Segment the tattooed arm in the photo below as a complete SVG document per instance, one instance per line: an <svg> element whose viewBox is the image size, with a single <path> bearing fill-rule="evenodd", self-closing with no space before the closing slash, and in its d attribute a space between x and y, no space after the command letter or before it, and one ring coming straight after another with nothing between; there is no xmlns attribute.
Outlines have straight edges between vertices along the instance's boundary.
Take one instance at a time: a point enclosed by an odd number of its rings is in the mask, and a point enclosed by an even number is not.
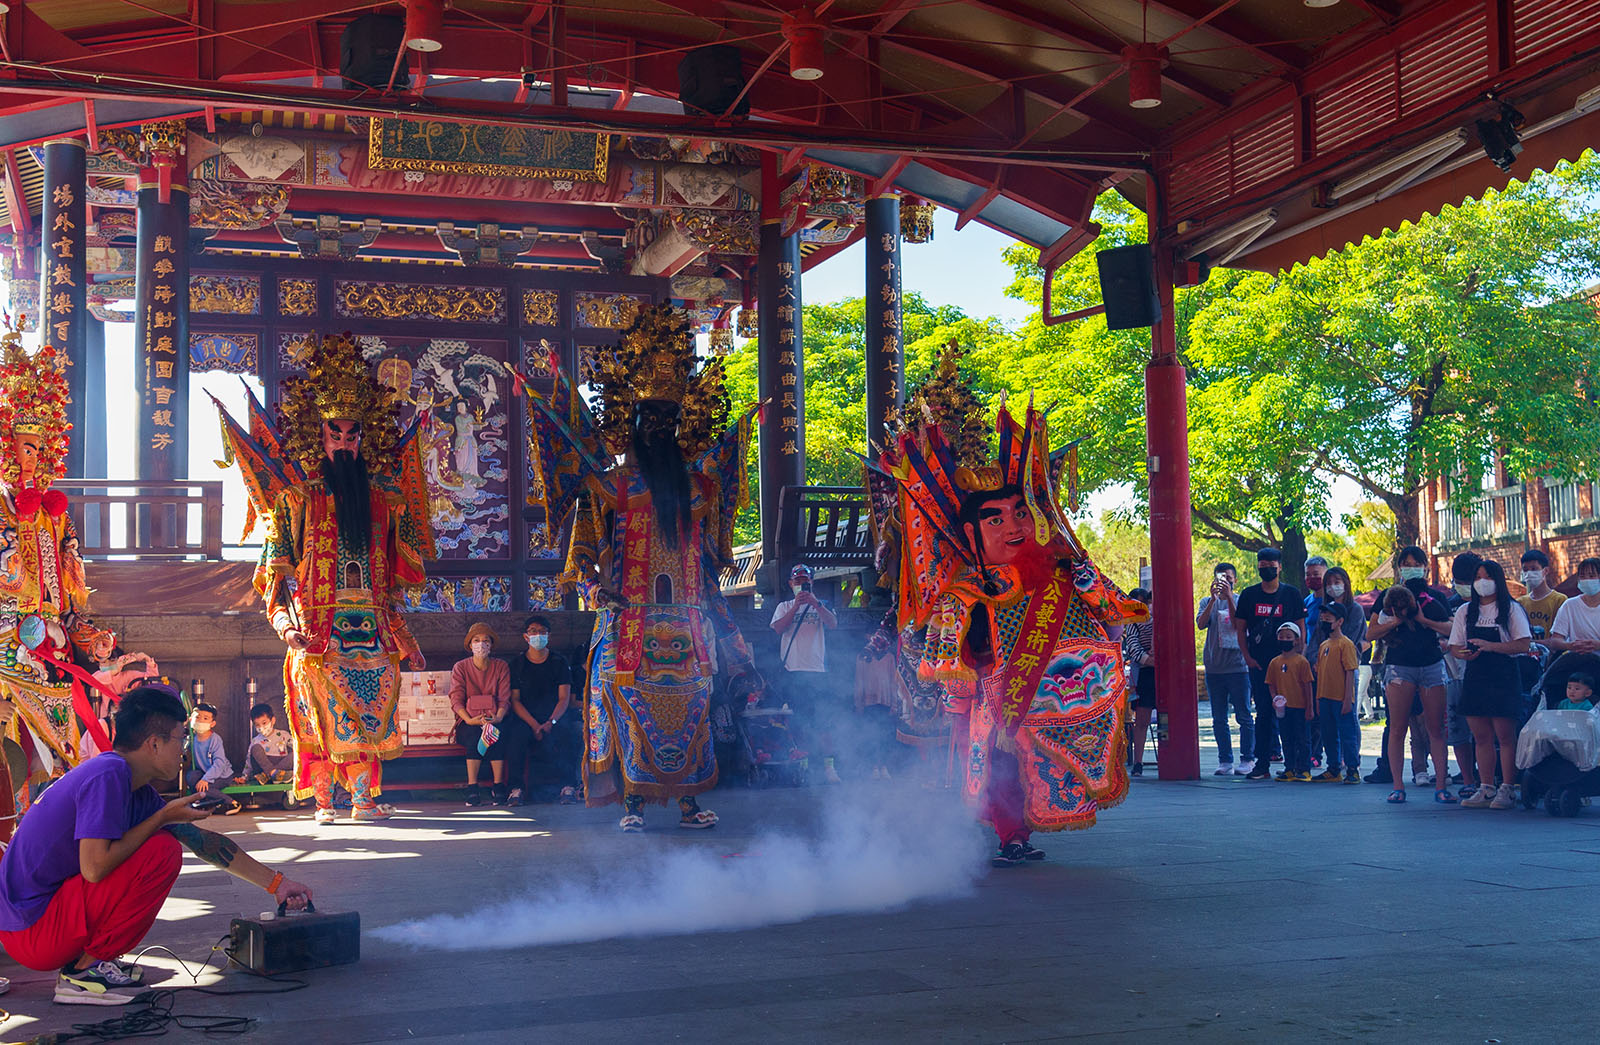
<svg viewBox="0 0 1600 1045"><path fill-rule="evenodd" d="M193 823L181 823L169 826L168 830L181 843L202 860L260 888L267 889L277 874L245 853L235 842L224 836L204 829ZM287 902L291 908L301 909L312 899L309 887L285 877L279 882L275 897L281 902Z"/></svg>

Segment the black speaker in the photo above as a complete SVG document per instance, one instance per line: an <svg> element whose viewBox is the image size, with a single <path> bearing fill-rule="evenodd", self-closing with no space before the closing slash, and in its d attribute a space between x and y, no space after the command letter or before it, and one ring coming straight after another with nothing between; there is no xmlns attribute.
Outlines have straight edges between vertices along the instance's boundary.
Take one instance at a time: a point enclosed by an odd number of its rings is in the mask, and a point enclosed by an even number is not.
<svg viewBox="0 0 1600 1045"><path fill-rule="evenodd" d="M718 44L700 47L688 52L679 64L680 99L686 114L721 116L744 89L746 81L740 51L732 45ZM734 115L748 115L750 101L747 93L733 110Z"/></svg>
<svg viewBox="0 0 1600 1045"><path fill-rule="evenodd" d="M370 89L385 90L404 40L405 24L401 17L368 12L354 19L341 34L340 72L346 90ZM394 83L396 89L409 87L411 78L403 61Z"/></svg>
<svg viewBox="0 0 1600 1045"><path fill-rule="evenodd" d="M1096 258L1108 330L1123 330L1150 327L1162 317L1161 308L1155 287L1153 256L1150 247L1144 243L1099 251Z"/></svg>

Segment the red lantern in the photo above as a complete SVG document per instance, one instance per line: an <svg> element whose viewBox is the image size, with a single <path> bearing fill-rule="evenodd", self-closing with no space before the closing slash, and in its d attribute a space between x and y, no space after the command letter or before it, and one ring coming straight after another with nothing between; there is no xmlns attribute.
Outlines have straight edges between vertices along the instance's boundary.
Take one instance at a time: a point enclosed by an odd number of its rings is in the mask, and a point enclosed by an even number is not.
<svg viewBox="0 0 1600 1045"><path fill-rule="evenodd" d="M815 80L823 77L823 27L808 8L783 18L782 29L783 35L789 46L790 70L791 77L798 80Z"/></svg>
<svg viewBox="0 0 1600 1045"><path fill-rule="evenodd" d="M1141 43L1124 48L1123 55L1128 64L1129 74L1129 105L1134 108L1153 108L1161 105L1161 70L1166 63L1167 51L1152 43Z"/></svg>
<svg viewBox="0 0 1600 1045"><path fill-rule="evenodd" d="M442 49L442 28L444 0L408 0L406 13L405 44L410 49L421 52L433 52Z"/></svg>

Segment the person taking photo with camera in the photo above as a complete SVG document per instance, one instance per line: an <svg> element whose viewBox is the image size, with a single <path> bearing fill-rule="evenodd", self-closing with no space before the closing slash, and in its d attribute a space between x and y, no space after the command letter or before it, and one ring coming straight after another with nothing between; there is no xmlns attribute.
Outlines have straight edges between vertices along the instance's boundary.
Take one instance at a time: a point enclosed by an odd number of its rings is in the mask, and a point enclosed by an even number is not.
<svg viewBox="0 0 1600 1045"><path fill-rule="evenodd" d="M837 626L837 619L829 605L814 594L812 569L804 564L796 564L790 573L790 585L793 597L775 606L771 627L778 636L780 661L783 671L783 691L788 702L806 724L814 742L824 751L823 778L825 783L840 783L832 753L832 733L845 725L841 718L851 712L827 686L826 661L826 630Z"/></svg>

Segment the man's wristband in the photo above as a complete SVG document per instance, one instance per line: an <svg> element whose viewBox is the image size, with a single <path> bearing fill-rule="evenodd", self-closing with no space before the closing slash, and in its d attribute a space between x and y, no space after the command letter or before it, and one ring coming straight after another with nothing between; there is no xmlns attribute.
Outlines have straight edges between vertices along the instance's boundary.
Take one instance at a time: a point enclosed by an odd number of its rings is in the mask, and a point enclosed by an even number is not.
<svg viewBox="0 0 1600 1045"><path fill-rule="evenodd" d="M271 894L275 895L284 880L284 876L282 872L275 872L272 878L265 889Z"/></svg>

